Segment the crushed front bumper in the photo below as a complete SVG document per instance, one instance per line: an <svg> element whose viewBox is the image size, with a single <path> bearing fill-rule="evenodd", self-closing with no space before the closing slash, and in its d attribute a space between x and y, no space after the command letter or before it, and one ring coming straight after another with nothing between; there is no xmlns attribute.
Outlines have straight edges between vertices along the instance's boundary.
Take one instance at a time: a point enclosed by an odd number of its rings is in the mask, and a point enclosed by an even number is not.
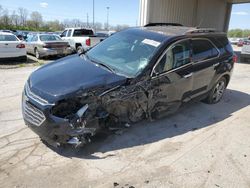
<svg viewBox="0 0 250 188"><path fill-rule="evenodd" d="M95 132L95 129L87 128L83 126L79 127L74 126L70 120L56 117L50 113L51 106L44 106L37 103L32 99L27 97L24 91L22 99L22 106L23 118L26 125L39 136L39 137L50 145L57 147L63 144L72 144L79 145L88 142L89 138L88 136L93 136ZM72 139L79 141L72 143Z"/></svg>

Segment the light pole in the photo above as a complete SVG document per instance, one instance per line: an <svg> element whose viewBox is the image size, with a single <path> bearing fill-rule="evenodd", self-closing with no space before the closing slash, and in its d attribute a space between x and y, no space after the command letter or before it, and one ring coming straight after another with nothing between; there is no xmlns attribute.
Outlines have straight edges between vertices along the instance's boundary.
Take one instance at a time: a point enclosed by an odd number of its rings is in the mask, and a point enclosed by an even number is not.
<svg viewBox="0 0 250 188"><path fill-rule="evenodd" d="M110 7L106 7L107 9L107 29L109 32L109 11Z"/></svg>
<svg viewBox="0 0 250 188"><path fill-rule="evenodd" d="M93 28L95 31L95 0L93 0Z"/></svg>

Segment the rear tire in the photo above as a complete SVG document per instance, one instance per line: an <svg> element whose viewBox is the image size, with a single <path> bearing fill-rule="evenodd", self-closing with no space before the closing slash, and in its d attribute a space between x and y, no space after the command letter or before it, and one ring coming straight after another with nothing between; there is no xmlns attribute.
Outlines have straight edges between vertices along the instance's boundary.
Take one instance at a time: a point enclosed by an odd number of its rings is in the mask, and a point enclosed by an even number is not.
<svg viewBox="0 0 250 188"><path fill-rule="evenodd" d="M219 100L221 100L226 89L227 83L226 78L223 77L219 79L219 80L210 91L207 98L203 101L206 103L209 104L215 104L219 102L221 101Z"/></svg>
<svg viewBox="0 0 250 188"><path fill-rule="evenodd" d="M77 52L78 54L82 53L83 49L82 50L82 46L78 46L77 48Z"/></svg>

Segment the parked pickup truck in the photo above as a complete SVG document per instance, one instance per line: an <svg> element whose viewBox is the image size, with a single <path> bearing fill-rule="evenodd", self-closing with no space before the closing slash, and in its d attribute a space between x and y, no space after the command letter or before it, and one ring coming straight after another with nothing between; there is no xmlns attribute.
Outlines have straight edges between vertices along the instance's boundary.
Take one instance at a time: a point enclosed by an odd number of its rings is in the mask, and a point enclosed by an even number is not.
<svg viewBox="0 0 250 188"><path fill-rule="evenodd" d="M95 35L93 30L88 28L66 28L61 35L60 35L62 39L68 42L71 47L72 48L77 52L81 52L83 48L85 50L87 50L89 48L94 46L98 43L105 39L105 37L100 37Z"/></svg>

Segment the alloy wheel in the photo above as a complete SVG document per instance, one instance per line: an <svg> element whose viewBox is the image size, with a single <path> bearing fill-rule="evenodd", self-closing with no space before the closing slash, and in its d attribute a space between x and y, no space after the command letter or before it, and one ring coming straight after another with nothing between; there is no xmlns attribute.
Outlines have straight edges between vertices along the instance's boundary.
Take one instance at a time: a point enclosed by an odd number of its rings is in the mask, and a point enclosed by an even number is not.
<svg viewBox="0 0 250 188"><path fill-rule="evenodd" d="M222 97L224 93L226 86L225 87L225 82L222 80L218 82L214 90L213 97L213 101L216 102L220 101L220 100Z"/></svg>

